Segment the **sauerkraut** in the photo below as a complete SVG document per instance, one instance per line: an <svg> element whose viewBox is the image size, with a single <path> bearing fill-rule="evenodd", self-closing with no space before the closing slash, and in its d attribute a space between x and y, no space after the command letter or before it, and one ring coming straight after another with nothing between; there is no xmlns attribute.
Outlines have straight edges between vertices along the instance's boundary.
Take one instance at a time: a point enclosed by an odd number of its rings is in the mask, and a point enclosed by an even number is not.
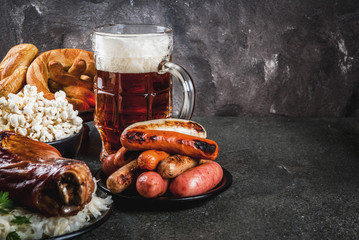
<svg viewBox="0 0 359 240"><path fill-rule="evenodd" d="M46 217L40 214L33 212L21 207L17 207L8 214L4 215L0 214L0 239L6 239L6 236L11 232L16 231L21 239L40 239L48 237L64 235L81 229L90 224L91 220L99 218L106 210L108 210L112 202L111 195L104 198L97 196L95 189L92 199L77 215L68 217ZM19 226L11 222L15 217L13 216L25 216L30 219L31 224L23 224Z"/></svg>

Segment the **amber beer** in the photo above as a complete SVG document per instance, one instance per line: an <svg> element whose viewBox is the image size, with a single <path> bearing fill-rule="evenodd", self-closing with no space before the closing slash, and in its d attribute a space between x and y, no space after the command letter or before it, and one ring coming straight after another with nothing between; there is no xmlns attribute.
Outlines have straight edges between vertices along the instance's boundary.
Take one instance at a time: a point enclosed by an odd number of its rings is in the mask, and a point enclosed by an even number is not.
<svg viewBox="0 0 359 240"><path fill-rule="evenodd" d="M164 27L151 25L137 25L115 24L98 27L93 33L93 46L96 68L98 72L94 80L94 88L96 99L94 119L95 125L99 131L103 145L101 156L102 161L108 154L114 153L121 147L120 138L122 131L128 126L133 123L146 120L172 117L172 74L179 80L184 90L183 106L179 117L187 119L191 117L194 106L194 96L195 92L192 80L185 70L171 62L171 56L173 48L173 40L172 29Z"/></svg>
<svg viewBox="0 0 359 240"><path fill-rule="evenodd" d="M171 76L167 73L163 74L159 74L155 72L149 73L121 73L109 72L98 70L97 79L95 86L96 100L96 106L95 123L99 131L103 141L106 152L111 153L117 150L121 147L120 138L122 131L129 125L136 122L141 121L171 117L172 110L171 99Z"/></svg>

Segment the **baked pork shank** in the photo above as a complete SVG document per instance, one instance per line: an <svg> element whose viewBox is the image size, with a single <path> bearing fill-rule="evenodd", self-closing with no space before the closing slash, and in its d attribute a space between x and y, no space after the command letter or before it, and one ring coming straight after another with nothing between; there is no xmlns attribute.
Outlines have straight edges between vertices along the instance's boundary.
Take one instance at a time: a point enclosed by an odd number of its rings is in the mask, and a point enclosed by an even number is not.
<svg viewBox="0 0 359 240"><path fill-rule="evenodd" d="M0 132L0 191L9 192L9 197L18 204L40 212L46 216L67 216L74 215L81 210L91 199L94 188L94 182L90 171L85 163L77 160L63 158L57 150L57 149L45 143L33 140L15 133L14 132Z"/></svg>

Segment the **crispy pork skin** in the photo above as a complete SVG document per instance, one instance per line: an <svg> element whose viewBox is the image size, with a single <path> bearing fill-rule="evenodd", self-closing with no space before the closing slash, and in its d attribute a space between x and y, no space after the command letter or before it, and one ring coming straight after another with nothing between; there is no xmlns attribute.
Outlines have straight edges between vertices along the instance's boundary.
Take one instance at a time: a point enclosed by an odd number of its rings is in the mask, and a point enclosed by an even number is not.
<svg viewBox="0 0 359 240"><path fill-rule="evenodd" d="M9 192L10 197L18 204L40 212L47 216L67 216L74 215L84 207L91 199L94 188L94 182L90 170L84 162L61 157L60 153L53 147L45 143L37 141L31 139L12 132L0 132L0 191L4 191Z"/></svg>

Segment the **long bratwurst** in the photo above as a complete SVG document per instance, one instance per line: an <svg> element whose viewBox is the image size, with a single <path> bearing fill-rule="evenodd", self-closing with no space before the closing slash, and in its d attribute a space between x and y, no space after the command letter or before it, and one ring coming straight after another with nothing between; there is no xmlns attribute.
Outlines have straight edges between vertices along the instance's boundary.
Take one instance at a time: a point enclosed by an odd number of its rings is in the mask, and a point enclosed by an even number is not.
<svg viewBox="0 0 359 240"><path fill-rule="evenodd" d="M180 133L171 131L153 130L132 129L128 129L123 132L121 136L121 142L122 146L129 150L134 151L140 151L153 149L154 150L159 150L164 151L170 153L176 153L188 156L195 158L213 160L218 156L218 151L219 151L217 143L211 140Z"/></svg>

